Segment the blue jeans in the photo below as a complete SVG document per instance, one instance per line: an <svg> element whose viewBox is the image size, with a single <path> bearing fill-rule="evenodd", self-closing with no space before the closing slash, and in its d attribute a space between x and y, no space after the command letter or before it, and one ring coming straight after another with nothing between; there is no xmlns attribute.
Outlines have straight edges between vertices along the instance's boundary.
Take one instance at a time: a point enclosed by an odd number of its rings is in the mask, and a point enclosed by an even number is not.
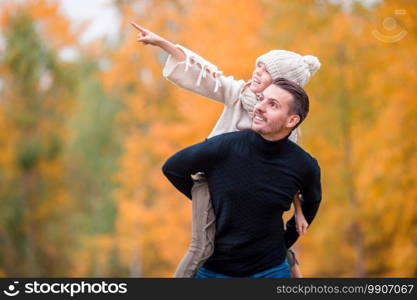
<svg viewBox="0 0 417 300"><path fill-rule="evenodd" d="M289 265L285 258L284 262L279 265L274 267L248 276L243 276L246 278L290 278L291 276ZM235 277L214 272L207 269L203 267L200 267L194 276L194 278L233 278Z"/></svg>

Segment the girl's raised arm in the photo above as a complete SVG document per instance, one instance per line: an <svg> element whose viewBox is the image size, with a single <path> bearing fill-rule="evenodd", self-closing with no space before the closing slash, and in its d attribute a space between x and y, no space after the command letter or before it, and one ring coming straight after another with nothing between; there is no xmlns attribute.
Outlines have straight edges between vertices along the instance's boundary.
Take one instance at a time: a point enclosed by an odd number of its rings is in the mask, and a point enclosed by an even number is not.
<svg viewBox="0 0 417 300"><path fill-rule="evenodd" d="M180 87L207 98L212 99L226 105L232 105L239 95L245 83L243 80L236 80L231 76L223 76L222 72L214 65L192 51L178 44L175 44L144 28L134 23L130 23L138 32L138 41L146 45L150 44L159 47L168 53L169 55L161 74L168 80Z"/></svg>
<svg viewBox="0 0 417 300"><path fill-rule="evenodd" d="M146 45L151 44L149 45L157 46L164 50L171 55L173 59L179 62L184 61L186 57L182 50L177 47L171 42L163 38L149 30L146 29L134 23L130 23L138 32L138 41Z"/></svg>

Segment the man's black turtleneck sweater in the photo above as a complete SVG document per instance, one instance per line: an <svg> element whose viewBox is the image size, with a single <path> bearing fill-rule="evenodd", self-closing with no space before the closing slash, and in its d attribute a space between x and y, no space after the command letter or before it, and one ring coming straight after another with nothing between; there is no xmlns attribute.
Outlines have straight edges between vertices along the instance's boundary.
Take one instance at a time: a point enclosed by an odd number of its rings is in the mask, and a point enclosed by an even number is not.
<svg viewBox="0 0 417 300"><path fill-rule="evenodd" d="M298 238L294 217L289 220L285 231L282 218L283 211L289 210L294 196L300 190L303 196L302 210L308 223L311 224L319 207L321 199L320 169L316 160L296 144L290 141L288 137L275 141L268 141L252 130L247 130L219 135L179 151L167 160L163 167L163 172L176 188L191 199L191 189L194 184L191 175L201 171L205 173L216 218L216 232L214 253L203 266L212 271L232 276L247 276L273 267L282 263L286 256L286 251Z"/></svg>

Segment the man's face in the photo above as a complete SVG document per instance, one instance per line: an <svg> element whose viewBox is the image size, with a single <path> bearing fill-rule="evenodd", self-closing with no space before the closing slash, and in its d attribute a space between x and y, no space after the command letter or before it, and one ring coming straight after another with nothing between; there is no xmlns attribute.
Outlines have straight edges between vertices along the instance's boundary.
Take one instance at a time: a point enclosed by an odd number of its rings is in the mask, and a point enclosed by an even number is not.
<svg viewBox="0 0 417 300"><path fill-rule="evenodd" d="M282 138L289 134L292 128L297 124L300 119L299 115L293 115L289 114L290 107L293 100L293 96L285 90L273 84L271 84L264 90L255 106L253 116L252 125L252 129L262 135L265 139L274 140Z"/></svg>

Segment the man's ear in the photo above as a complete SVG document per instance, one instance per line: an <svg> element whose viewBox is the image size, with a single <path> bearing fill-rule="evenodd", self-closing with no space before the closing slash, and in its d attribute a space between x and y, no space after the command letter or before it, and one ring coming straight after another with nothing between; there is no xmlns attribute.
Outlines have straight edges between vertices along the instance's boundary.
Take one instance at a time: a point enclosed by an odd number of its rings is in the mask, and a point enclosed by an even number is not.
<svg viewBox="0 0 417 300"><path fill-rule="evenodd" d="M286 127L291 128L295 127L298 123L300 120L300 116L298 115L290 115L288 119L287 118L287 122Z"/></svg>

